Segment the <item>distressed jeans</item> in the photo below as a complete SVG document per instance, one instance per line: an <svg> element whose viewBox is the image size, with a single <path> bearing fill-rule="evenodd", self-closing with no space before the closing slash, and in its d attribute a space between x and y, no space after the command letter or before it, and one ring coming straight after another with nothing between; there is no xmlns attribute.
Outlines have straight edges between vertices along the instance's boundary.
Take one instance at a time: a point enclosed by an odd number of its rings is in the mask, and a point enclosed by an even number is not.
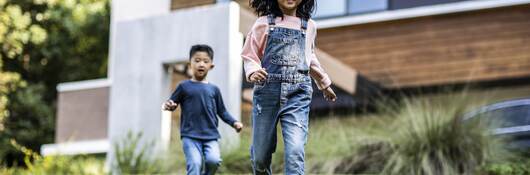
<svg viewBox="0 0 530 175"><path fill-rule="evenodd" d="M277 143L277 135L276 130L278 121L281 124L284 147L285 174L304 174L304 158L305 154L304 147L307 141L309 105L311 101L312 88L310 79L306 77L306 81L299 83L286 83L276 82L268 83L263 86L256 85L254 90L254 105L252 122L253 130L253 137L251 149L251 156L254 174L272 174L271 169L271 163L272 155L275 151Z"/></svg>

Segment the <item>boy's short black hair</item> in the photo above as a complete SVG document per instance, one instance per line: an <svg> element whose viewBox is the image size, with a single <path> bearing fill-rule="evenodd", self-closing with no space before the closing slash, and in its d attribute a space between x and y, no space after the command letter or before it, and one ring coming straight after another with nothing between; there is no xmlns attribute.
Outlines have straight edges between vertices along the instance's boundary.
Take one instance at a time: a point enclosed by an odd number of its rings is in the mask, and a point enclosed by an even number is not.
<svg viewBox="0 0 530 175"><path fill-rule="evenodd" d="M211 59L213 60L214 54L213 50L210 46L203 44L196 44L198 45L193 45L190 50L189 56L189 60L196 52L206 52Z"/></svg>

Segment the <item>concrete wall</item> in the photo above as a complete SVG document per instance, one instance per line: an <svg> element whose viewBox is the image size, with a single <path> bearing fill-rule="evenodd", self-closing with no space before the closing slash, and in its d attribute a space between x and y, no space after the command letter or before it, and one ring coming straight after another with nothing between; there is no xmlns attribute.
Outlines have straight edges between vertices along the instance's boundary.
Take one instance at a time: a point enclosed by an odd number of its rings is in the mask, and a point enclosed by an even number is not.
<svg viewBox="0 0 530 175"><path fill-rule="evenodd" d="M239 6L235 3L223 3L216 5L200 7L176 11L169 14L116 23L115 41L112 46L114 53L112 57L113 61L110 72L112 76L112 85L110 98L109 123L109 134L111 142L123 138L128 131L143 132L146 139L155 141L158 149L165 149L169 141L171 120L170 115L161 113L161 104L170 96L170 77L165 64L187 61L189 49L194 44L202 43L211 45L215 52L214 63L216 67L209 75L208 80L219 87L229 111L238 119L240 118L242 60L239 55L241 50L243 40L239 28ZM225 149L238 144L238 137L233 129L221 122L220 130L223 136L221 140L222 148ZM112 160L112 149L109 153L109 160Z"/></svg>
<svg viewBox="0 0 530 175"><path fill-rule="evenodd" d="M112 80L112 66L114 66L115 53L116 37L116 24L119 22L127 21L144 18L151 16L162 15L170 13L170 7L171 3L170 0L111 0L111 25L109 51L109 55L108 78Z"/></svg>
<svg viewBox="0 0 530 175"><path fill-rule="evenodd" d="M194 1L186 0L171 0L171 8L172 10L188 8L193 7L199 6L212 4L216 3L216 0L192 0Z"/></svg>

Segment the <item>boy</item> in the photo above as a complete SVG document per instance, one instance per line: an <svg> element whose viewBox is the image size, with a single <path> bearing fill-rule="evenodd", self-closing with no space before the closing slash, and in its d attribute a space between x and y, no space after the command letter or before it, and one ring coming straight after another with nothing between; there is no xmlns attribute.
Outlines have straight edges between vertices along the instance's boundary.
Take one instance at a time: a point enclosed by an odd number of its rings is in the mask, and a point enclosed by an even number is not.
<svg viewBox="0 0 530 175"><path fill-rule="evenodd" d="M180 128L182 144L186 159L186 167L188 175L200 175L203 162L203 155L205 165L204 174L214 174L219 166L221 161L218 140L220 136L217 129L218 123L217 114L226 123L233 127L239 133L243 127L242 123L236 120L229 114L224 105L221 94L218 87L206 81L205 79L209 71L214 67L213 60L213 50L207 45L193 45L190 50L190 67L192 74L191 79L183 81L176 89L168 100L163 105L163 109L171 111L175 110L180 103L182 111Z"/></svg>

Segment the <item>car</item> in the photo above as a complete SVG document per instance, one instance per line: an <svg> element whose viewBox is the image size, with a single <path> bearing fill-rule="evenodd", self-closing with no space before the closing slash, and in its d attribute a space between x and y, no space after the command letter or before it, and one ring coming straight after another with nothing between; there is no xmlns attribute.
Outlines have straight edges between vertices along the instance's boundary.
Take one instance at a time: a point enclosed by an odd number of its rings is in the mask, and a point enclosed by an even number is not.
<svg viewBox="0 0 530 175"><path fill-rule="evenodd" d="M510 137L510 142L508 143L508 147L521 148L525 149L530 148L530 98L526 98L522 99L516 99L504 101L480 107L477 109L465 114L463 117L464 121L467 121L486 117L484 118L492 119L488 121L498 121L496 122L490 122L495 124L488 125L492 128L492 134L498 136L506 136Z"/></svg>

